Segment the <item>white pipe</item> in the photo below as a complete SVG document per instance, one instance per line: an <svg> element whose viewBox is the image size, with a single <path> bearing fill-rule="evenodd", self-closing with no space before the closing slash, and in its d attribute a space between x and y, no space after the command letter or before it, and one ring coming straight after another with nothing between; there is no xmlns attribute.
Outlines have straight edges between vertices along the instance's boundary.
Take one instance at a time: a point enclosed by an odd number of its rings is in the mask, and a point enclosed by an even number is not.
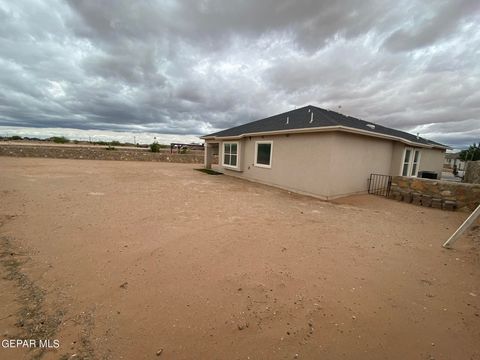
<svg viewBox="0 0 480 360"><path fill-rule="evenodd" d="M443 247L448 248L450 248L458 239L475 221L480 215L480 205L477 206L477 207L471 214L464 222L455 232L443 245Z"/></svg>

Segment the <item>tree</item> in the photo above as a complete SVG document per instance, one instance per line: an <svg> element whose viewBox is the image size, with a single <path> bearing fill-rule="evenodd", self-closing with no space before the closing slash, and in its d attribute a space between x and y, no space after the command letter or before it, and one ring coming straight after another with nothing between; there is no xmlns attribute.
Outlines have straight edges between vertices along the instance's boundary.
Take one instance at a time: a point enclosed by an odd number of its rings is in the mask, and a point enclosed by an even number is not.
<svg viewBox="0 0 480 360"><path fill-rule="evenodd" d="M474 143L474 144L470 146L467 150L462 150L459 154L459 158L464 161L473 161L480 160L480 148L479 144Z"/></svg>
<svg viewBox="0 0 480 360"><path fill-rule="evenodd" d="M158 142L154 141L150 146L150 151L152 152L156 152L154 153L160 152L160 144Z"/></svg>
<svg viewBox="0 0 480 360"><path fill-rule="evenodd" d="M53 137L49 139L55 143L62 144L69 143L70 141L70 140L63 136L58 137L56 136Z"/></svg>

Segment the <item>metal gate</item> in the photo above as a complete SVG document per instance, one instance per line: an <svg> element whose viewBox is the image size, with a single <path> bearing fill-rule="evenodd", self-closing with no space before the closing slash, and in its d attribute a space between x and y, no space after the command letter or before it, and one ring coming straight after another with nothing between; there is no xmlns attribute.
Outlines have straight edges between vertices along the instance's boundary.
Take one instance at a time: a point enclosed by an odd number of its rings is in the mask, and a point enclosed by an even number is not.
<svg viewBox="0 0 480 360"><path fill-rule="evenodd" d="M391 188L392 176L388 175L376 174L371 174L369 178L368 193L381 196L389 197L390 192Z"/></svg>

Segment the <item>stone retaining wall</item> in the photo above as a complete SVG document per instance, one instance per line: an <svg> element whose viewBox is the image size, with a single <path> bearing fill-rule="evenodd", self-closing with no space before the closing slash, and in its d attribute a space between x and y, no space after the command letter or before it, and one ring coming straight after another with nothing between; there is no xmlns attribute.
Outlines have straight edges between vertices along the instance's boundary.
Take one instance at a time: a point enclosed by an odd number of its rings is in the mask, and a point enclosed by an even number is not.
<svg viewBox="0 0 480 360"><path fill-rule="evenodd" d="M465 171L464 180L467 184L468 183L480 184L480 161L467 161L467 166Z"/></svg>
<svg viewBox="0 0 480 360"><path fill-rule="evenodd" d="M107 150L106 147L93 147L53 146L7 145L0 145L0 156L25 157L57 158L74 159L103 160L114 160L149 161L153 161L179 163L196 163L200 164L204 162L204 157L203 152L197 152L189 154L172 154L168 152L153 153L147 150L140 149L136 150L122 149L118 147L114 150Z"/></svg>
<svg viewBox="0 0 480 360"><path fill-rule="evenodd" d="M470 184L453 182L436 180L395 176L392 180L390 195L391 198L402 201L419 205L447 210L454 210L473 211L480 203L480 184Z"/></svg>

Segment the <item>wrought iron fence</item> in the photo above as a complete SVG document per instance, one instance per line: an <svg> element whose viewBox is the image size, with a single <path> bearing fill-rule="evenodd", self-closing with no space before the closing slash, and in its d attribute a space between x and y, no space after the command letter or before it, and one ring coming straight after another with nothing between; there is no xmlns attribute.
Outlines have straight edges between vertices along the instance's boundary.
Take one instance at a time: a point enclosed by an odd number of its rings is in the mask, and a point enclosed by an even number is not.
<svg viewBox="0 0 480 360"><path fill-rule="evenodd" d="M381 196L389 197L391 188L392 176L388 175L376 174L371 174L369 178L368 193Z"/></svg>

